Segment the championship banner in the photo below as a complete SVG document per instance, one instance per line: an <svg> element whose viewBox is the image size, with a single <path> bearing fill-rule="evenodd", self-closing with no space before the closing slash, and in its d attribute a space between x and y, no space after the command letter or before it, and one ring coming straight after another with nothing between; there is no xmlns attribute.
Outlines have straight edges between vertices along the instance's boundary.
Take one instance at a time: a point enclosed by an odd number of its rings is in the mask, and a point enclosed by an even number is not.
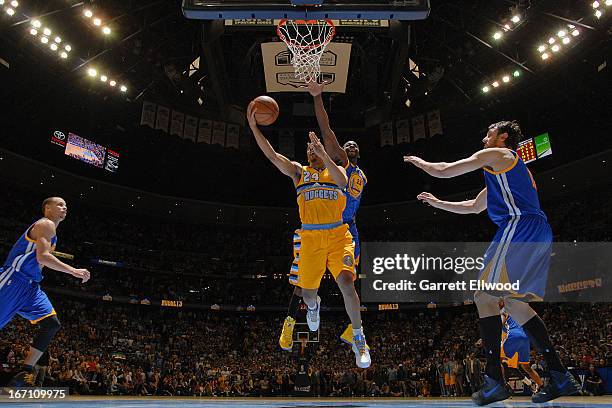
<svg viewBox="0 0 612 408"><path fill-rule="evenodd" d="M391 122L385 122L380 125L381 144L381 148L382 146L393 145L393 123Z"/></svg>
<svg viewBox="0 0 612 408"><path fill-rule="evenodd" d="M211 144L212 132L212 121L208 119L200 119L199 123L198 132L198 136L197 143L204 143Z"/></svg>
<svg viewBox="0 0 612 408"><path fill-rule="evenodd" d="M156 119L155 128L157 130L161 130L167 133L168 132L168 128L170 116L170 112L169 108L163 107L165 106L158 105L157 110L157 115Z"/></svg>
<svg viewBox="0 0 612 408"><path fill-rule="evenodd" d="M239 126L234 124L228 124L227 127L226 143L226 147L230 148L234 148L238 149L239 147L239 134L240 136Z"/></svg>
<svg viewBox="0 0 612 408"><path fill-rule="evenodd" d="M419 115L414 117L411 119L412 125L414 142L420 139L424 139L426 136L425 132L424 117L423 115Z"/></svg>
<svg viewBox="0 0 612 408"><path fill-rule="evenodd" d="M440 111L438 110L427 113L427 119L429 130L429 138L437 135L442 135L443 132L440 115Z"/></svg>
<svg viewBox="0 0 612 408"><path fill-rule="evenodd" d="M144 101L143 104L140 124L144 126L148 126L154 129L155 125L156 109L157 105L155 103Z"/></svg>
<svg viewBox="0 0 612 408"><path fill-rule="evenodd" d="M309 92L305 87L306 83L296 78L294 69L291 63L291 54L284 42L278 42L262 43L261 45L266 83L267 92ZM346 89L351 51L352 44L348 43L336 43L332 42L327 47L321 58L320 64L321 68L321 80L327 82L325 88L325 92L345 93Z"/></svg>
<svg viewBox="0 0 612 408"><path fill-rule="evenodd" d="M552 149L548 132L543 134L539 135L534 138L536 152L538 159L544 157L548 156L552 154Z"/></svg>
<svg viewBox="0 0 612 408"><path fill-rule="evenodd" d="M198 126L198 118L192 116L186 115L185 119L184 132L183 137L188 140L189 140L195 143L197 134Z"/></svg>
<svg viewBox="0 0 612 408"><path fill-rule="evenodd" d="M402 119L396 121L396 130L397 144L410 143L410 119Z"/></svg>
<svg viewBox="0 0 612 408"><path fill-rule="evenodd" d="M221 122L213 121L212 140L212 144L219 144L223 146L225 145L225 136L226 124L225 122Z"/></svg>
<svg viewBox="0 0 612 408"><path fill-rule="evenodd" d="M291 159L295 158L295 145L294 132L290 130L279 130L279 153Z"/></svg>
<svg viewBox="0 0 612 408"><path fill-rule="evenodd" d="M170 129L170 135L174 135L182 138L183 136L183 129L185 116L184 113L176 111L172 111L172 119Z"/></svg>
<svg viewBox="0 0 612 408"><path fill-rule="evenodd" d="M533 140L534 139L529 138L529 139L522 141L518 144L517 153L524 163L526 164L536 160L535 146Z"/></svg>

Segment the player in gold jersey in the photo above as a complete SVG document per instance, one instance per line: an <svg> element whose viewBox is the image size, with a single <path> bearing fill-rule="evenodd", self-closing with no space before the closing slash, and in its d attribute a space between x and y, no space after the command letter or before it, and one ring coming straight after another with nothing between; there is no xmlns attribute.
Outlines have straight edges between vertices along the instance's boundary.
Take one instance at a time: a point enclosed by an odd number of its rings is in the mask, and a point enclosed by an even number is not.
<svg viewBox="0 0 612 408"><path fill-rule="evenodd" d="M332 273L342 293L347 313L355 327L360 327L361 318L360 301L354 287L355 271L354 246L347 224L343 223L342 216L346 203L344 191L348 182L345 169L335 164L314 132L310 132L307 153L309 165L304 166L276 152L258 128L255 118L256 107L247 111L248 122L259 147L267 158L284 174L291 178L296 188L301 226L294 236L294 250L295 259L291 269L290 282L302 288L302 298L308 309L306 316L310 331L318 330L320 320L319 316L321 299L317 294L321 279L327 269ZM357 367L366 368L371 364L369 351L362 329L354 333L353 344Z"/></svg>

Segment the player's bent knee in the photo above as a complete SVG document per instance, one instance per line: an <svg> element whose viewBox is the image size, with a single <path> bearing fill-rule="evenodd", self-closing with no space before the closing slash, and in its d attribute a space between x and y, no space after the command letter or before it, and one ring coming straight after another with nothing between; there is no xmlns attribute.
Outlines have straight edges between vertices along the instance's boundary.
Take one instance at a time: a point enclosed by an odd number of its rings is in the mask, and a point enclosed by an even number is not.
<svg viewBox="0 0 612 408"><path fill-rule="evenodd" d="M354 288L354 286L353 273L345 270L340 273L336 279L337 284L341 290L350 290Z"/></svg>
<svg viewBox="0 0 612 408"><path fill-rule="evenodd" d="M54 335L58 332L61 327L59 320L55 314L46 318L42 320L38 323L39 327L39 331L33 340L32 347L36 349L41 351L45 351L48 347Z"/></svg>

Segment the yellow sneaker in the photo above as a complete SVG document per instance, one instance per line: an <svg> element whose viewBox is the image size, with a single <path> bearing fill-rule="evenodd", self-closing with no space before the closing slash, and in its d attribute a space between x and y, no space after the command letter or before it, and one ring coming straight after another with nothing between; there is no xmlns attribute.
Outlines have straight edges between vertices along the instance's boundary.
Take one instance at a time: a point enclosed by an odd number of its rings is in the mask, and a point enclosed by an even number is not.
<svg viewBox="0 0 612 408"><path fill-rule="evenodd" d="M353 327L350 323L342 334L341 333L340 340L343 342L352 346L353 344ZM369 351L369 347L366 343L366 347Z"/></svg>
<svg viewBox="0 0 612 408"><path fill-rule="evenodd" d="M293 332L296 320L288 315L285 319L281 335L279 339L279 344L282 349L286 351L291 351L293 343ZM352 331L351 334L352 336Z"/></svg>

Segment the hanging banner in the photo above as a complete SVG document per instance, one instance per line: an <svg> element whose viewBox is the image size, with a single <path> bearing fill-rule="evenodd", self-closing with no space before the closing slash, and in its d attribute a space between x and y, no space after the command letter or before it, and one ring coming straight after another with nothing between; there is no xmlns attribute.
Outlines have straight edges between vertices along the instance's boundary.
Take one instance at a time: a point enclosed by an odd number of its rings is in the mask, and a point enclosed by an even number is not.
<svg viewBox="0 0 612 408"><path fill-rule="evenodd" d="M192 116L186 115L185 119L184 132L183 137L188 140L194 142L196 141L198 126L198 118Z"/></svg>
<svg viewBox="0 0 612 408"><path fill-rule="evenodd" d="M183 131L185 115L181 112L173 111L172 114L172 119L170 129L170 135L174 135L182 138L183 136Z"/></svg>
<svg viewBox="0 0 612 408"><path fill-rule="evenodd" d="M163 107L165 106L158 105L157 110L157 115L156 119L155 128L157 130L161 130L167 133L168 132L168 128L170 116L170 112L169 108Z"/></svg>
<svg viewBox="0 0 612 408"><path fill-rule="evenodd" d="M413 135L414 141L416 141L420 139L424 139L426 136L425 132L424 117L423 115L418 115L420 116L416 116L411 119L412 125Z"/></svg>
<svg viewBox="0 0 612 408"><path fill-rule="evenodd" d="M212 143L215 144L219 144L223 146L225 145L225 136L226 124L225 122L221 122L213 121L212 139Z"/></svg>
<svg viewBox="0 0 612 408"><path fill-rule="evenodd" d="M440 111L438 110L427 113L427 119L429 130L429 138L437 135L442 135L443 132L440 115Z"/></svg>
<svg viewBox="0 0 612 408"><path fill-rule="evenodd" d="M198 136L197 143L204 143L211 144L212 132L212 121L208 119L200 119L199 123L198 132Z"/></svg>
<svg viewBox="0 0 612 408"><path fill-rule="evenodd" d="M142 108L141 120L140 124L143 126L148 126L153 129L155 126L156 110L157 106L155 103L144 101Z"/></svg>
<svg viewBox="0 0 612 408"><path fill-rule="evenodd" d="M393 123L391 122L385 122L380 125L381 146L393 145Z"/></svg>
<svg viewBox="0 0 612 408"><path fill-rule="evenodd" d="M397 144L410 143L410 119L402 119L396 121L396 130Z"/></svg>
<svg viewBox="0 0 612 408"><path fill-rule="evenodd" d="M226 147L230 148L234 148L238 149L239 147L239 143L240 129L238 125L232 124L228 124L227 127L226 143Z"/></svg>

